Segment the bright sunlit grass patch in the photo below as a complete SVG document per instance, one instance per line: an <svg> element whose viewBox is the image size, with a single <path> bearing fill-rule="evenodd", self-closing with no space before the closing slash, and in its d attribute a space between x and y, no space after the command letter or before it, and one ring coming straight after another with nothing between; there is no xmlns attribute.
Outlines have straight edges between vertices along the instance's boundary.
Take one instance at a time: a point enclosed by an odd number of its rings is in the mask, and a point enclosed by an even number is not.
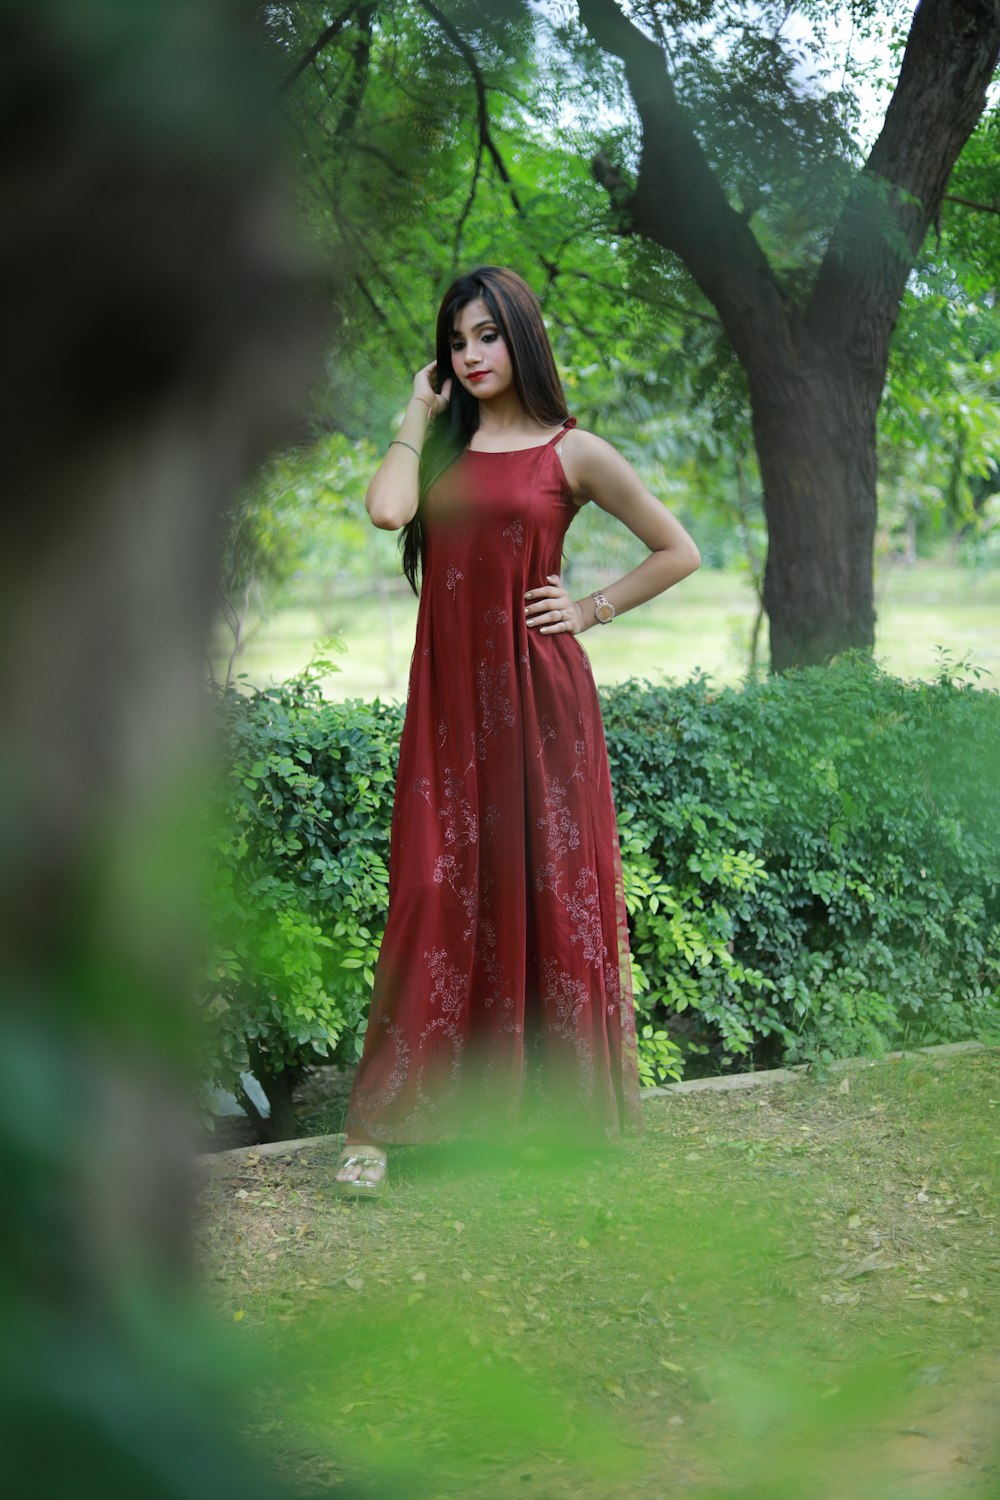
<svg viewBox="0 0 1000 1500"><path fill-rule="evenodd" d="M401 580L382 581L379 587L331 583L322 602L300 597L265 620L251 621L250 639L235 668L256 685L281 680L304 668L317 640L331 634L340 636L346 650L336 657L340 670L324 683L327 697L404 698L416 616L416 600ZM617 619L609 629L592 629L582 638L599 684L662 674L683 681L699 667L721 685L737 685L747 671L750 634L757 606L746 574L704 567L673 591ZM983 679L983 686L1000 687L1000 570L975 571L938 561L922 561L910 568L885 564L876 575L876 653L886 670L898 677L932 679L936 674L935 646L943 645L957 658L968 652L974 662L994 675ZM759 644L760 662L767 664L767 626L765 620ZM602 580L580 579L579 590L585 592Z"/></svg>

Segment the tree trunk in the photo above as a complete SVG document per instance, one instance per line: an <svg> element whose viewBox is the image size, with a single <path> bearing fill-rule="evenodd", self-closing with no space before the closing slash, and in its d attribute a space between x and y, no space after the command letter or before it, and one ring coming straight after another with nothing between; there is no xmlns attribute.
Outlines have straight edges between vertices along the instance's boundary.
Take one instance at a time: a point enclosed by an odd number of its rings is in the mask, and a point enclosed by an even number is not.
<svg viewBox="0 0 1000 1500"><path fill-rule="evenodd" d="M256 41L233 6L159 6L156 25L136 27L121 7L92 7L84 27L54 4L25 0L4 10L5 107L0 185L18 226L0 245L2 433L9 510L0 560L0 941L6 982L0 995L0 1157L4 1165L4 1275L0 1280L0 1435L8 1493L48 1500L76 1491L177 1500L246 1500L276 1493L280 1484L234 1453L225 1381L194 1373L213 1358L185 1291L191 1268L191 1069L199 1054L191 997L202 954L200 827L210 735L201 673L213 605L219 515L244 473L299 419L317 363L318 323L298 257L281 241L271 160L264 150L258 88L244 63Z"/></svg>
<svg viewBox="0 0 1000 1500"><path fill-rule="evenodd" d="M873 649L875 617L872 563L876 517L875 415L879 393L859 393L857 378L846 380L845 372L815 360L795 384L774 379L750 383L755 439L763 486L769 545L764 584L764 601L770 624L771 669L780 672L794 665L822 664L846 648Z"/></svg>
<svg viewBox="0 0 1000 1500"><path fill-rule="evenodd" d="M288 1066L277 1072L269 1066L267 1054L251 1043L248 1050L252 1071L268 1101L270 1112L266 1118L254 1111L262 1140L272 1142L294 1139L299 1132L294 1107L294 1089L304 1070L301 1066Z"/></svg>
<svg viewBox="0 0 1000 1500"><path fill-rule="evenodd" d="M924 0L916 7L898 81L879 137L842 206L807 300L800 304L777 275L745 216L732 208L683 107L664 49L626 17L616 0L577 0L582 22L602 50L621 59L643 133L635 189L620 203L622 233L638 233L679 256L715 309L748 377L769 537L764 597L771 624L771 669L818 663L851 646L870 650L874 644L873 550L876 512L876 415L900 303L920 246L938 211L951 169L982 112L1000 51L1000 0Z"/></svg>
<svg viewBox="0 0 1000 1500"><path fill-rule="evenodd" d="M299 1075L287 1069L277 1074L264 1073L260 1081L270 1105L270 1115L264 1129L264 1139L269 1142L285 1141L295 1139L299 1133L297 1118L294 1107L294 1087Z"/></svg>

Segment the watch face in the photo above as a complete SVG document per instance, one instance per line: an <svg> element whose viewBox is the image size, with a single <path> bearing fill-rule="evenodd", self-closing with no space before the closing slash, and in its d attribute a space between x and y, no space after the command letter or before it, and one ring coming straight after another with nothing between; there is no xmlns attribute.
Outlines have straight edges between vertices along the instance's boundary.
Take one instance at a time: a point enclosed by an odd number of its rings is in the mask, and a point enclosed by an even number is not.
<svg viewBox="0 0 1000 1500"><path fill-rule="evenodd" d="M614 612L613 607L606 601L595 606L595 615L597 620L602 623L607 623L613 618Z"/></svg>

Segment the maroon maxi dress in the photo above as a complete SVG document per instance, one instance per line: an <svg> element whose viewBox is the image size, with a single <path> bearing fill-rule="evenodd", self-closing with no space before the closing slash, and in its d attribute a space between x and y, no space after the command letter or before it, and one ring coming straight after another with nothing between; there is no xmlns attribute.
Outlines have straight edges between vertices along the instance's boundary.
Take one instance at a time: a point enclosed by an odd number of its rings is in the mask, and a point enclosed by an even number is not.
<svg viewBox="0 0 1000 1500"><path fill-rule="evenodd" d="M555 447L563 432L545 444L506 453L467 451L433 484L425 499L425 559L393 813L387 924L376 973L364 1050L352 1089L345 1129L351 1137L384 1143L441 1142L503 1127L531 1131L567 1108L574 1127L607 1140L642 1130L621 865L608 763L598 699L587 653L571 633L542 634L526 625L524 592L560 572L563 539L577 509Z"/></svg>

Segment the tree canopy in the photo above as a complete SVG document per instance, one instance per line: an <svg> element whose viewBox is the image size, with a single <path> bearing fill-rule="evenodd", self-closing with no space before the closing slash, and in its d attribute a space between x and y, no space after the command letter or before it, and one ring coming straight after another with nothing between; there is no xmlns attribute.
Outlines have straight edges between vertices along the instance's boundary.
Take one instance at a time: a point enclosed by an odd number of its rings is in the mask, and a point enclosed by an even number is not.
<svg viewBox="0 0 1000 1500"><path fill-rule="evenodd" d="M323 253L334 257L350 290L320 409L324 423L381 441L416 368L430 357L430 317L453 272L482 260L516 265L538 290L579 420L615 440L671 429L697 433L703 460L723 459L722 505L732 517L763 499L768 532L772 655L778 622L778 666L872 640L871 558L876 509L876 457L881 458L883 525L904 525L914 503L981 525L995 484L998 429L991 355L996 339L997 106L982 111L1000 34L997 8L924 0L914 18L881 5L616 4L612 1L484 4L399 0L380 4L267 6L264 12L278 104L288 124L301 174L301 219ZM845 562L831 571L816 554L816 516L843 516L822 544ZM942 48L969 64L941 71ZM840 406L853 412L843 431L830 425ZM804 598L787 588L804 566ZM887 376L878 452L874 426ZM825 571L831 590L816 592L816 569ZM874 96L890 106L872 125ZM851 36L833 44L849 13ZM914 479L900 501L902 469ZM856 461L834 472L845 449Z"/></svg>

